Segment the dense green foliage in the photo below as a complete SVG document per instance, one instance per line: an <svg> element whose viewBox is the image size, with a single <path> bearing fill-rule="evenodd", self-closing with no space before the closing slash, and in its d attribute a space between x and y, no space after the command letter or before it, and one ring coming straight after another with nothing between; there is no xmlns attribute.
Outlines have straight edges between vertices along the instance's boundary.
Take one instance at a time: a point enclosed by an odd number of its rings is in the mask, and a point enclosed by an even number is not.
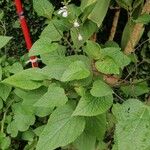
<svg viewBox="0 0 150 150"><path fill-rule="evenodd" d="M34 43L29 53L19 58L20 54L15 53L15 59L10 51L15 49L15 38L19 37L21 30L16 22L14 26L15 16L10 25L7 24L8 16L7 12L11 10L15 11L13 7L13 3L8 0L8 5L5 4L4 10L0 10L0 23L2 28L0 38L0 138L0 149L5 150L52 150L56 149L73 150L106 150L110 149L115 150L150 150L150 86L149 88L150 81L150 58L149 54L150 44L150 34L149 30L150 16L148 13L140 14L144 5L144 0L115 0L86 0L76 1L66 0L57 2L45 0L33 0L32 4L28 1L24 2L25 8L32 14L29 14L29 23L33 19L38 22L37 27L30 25ZM109 19L114 17L111 8L121 7L120 20L124 28L122 33L122 26L118 25L114 41L108 39L108 34L111 29L111 25L107 26ZM131 54L127 55L124 50L130 39L131 34L136 24L142 24L145 28L140 34L139 41ZM40 68L30 68L26 61L28 60L30 56L37 56L40 63ZM23 53L24 42L18 43L18 50ZM4 4L3 0L0 5Z"/></svg>

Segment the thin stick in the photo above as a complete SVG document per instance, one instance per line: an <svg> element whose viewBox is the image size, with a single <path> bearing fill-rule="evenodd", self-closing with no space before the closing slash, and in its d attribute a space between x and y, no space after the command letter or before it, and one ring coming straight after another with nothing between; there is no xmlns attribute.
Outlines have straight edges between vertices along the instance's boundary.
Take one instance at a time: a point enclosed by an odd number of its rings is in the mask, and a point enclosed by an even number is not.
<svg viewBox="0 0 150 150"><path fill-rule="evenodd" d="M116 9L116 11L114 17L112 26L109 38L109 41L113 41L114 38L116 33L118 23L120 14L120 9Z"/></svg>

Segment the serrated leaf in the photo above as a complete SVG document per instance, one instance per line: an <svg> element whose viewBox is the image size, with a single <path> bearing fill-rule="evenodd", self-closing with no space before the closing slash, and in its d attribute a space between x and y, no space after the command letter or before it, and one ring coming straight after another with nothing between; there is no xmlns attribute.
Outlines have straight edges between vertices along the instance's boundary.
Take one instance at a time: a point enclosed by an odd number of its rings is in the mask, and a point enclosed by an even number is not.
<svg viewBox="0 0 150 150"><path fill-rule="evenodd" d="M28 90L31 90L39 88L41 85L42 87L43 80L48 79L48 78L45 74L41 72L41 69L37 68L32 69L34 68L30 69L27 69L15 74L16 75L11 76L8 78L2 81L2 83L6 84L20 88Z"/></svg>
<svg viewBox="0 0 150 150"><path fill-rule="evenodd" d="M52 4L47 0L41 0L43 1L39 0L33 0L33 5L34 9L37 13L40 17L41 16L45 17L49 19L51 19L53 11L54 11L54 8Z"/></svg>
<svg viewBox="0 0 150 150"><path fill-rule="evenodd" d="M84 51L88 54L87 55L93 59L97 60L100 59L101 56L100 51L101 48L98 43L91 41L87 41L87 45L84 47Z"/></svg>
<svg viewBox="0 0 150 150"><path fill-rule="evenodd" d="M150 149L150 144L149 140L150 136L150 107L145 105L141 102L135 99L129 99L121 105L119 104L114 105L113 109L113 113L115 116L117 120L117 122L115 132L115 141L114 150L116 149L127 150L125 149L132 150L146 150Z"/></svg>
<svg viewBox="0 0 150 150"><path fill-rule="evenodd" d="M51 108L55 108L53 107L64 105L68 100L67 95L66 97L64 89L54 84L52 84L51 86L50 84L48 91L33 105L36 106L43 108L41 107Z"/></svg>
<svg viewBox="0 0 150 150"><path fill-rule="evenodd" d="M107 57L102 60L98 60L95 64L96 69L100 72L104 73L105 74L119 74L119 66L114 62L112 58Z"/></svg>
<svg viewBox="0 0 150 150"><path fill-rule="evenodd" d="M61 78L61 81L65 82L67 81L78 80L86 78L90 75L90 72L87 68L85 64L81 61L76 61L72 63L68 66L68 69L66 69Z"/></svg>
<svg viewBox="0 0 150 150"><path fill-rule="evenodd" d="M109 95L111 95L113 92L109 85L108 85L104 82L100 80L98 80L94 82L93 85L93 86L90 92L93 96L97 97L101 97Z"/></svg>
<svg viewBox="0 0 150 150"><path fill-rule="evenodd" d="M24 131L28 130L29 126L34 124L35 120L35 116L32 114L34 114L33 110L28 107L29 106L23 105L20 103L16 103L18 104L14 104L12 107L14 114L14 121L18 130L20 131Z"/></svg>
<svg viewBox="0 0 150 150"><path fill-rule="evenodd" d="M99 2L98 0L94 8L88 17L88 19L89 19L95 23L96 23L98 27L100 27L105 17L109 6L110 0L100 0Z"/></svg>
<svg viewBox="0 0 150 150"><path fill-rule="evenodd" d="M12 37L4 36L0 36L0 49L6 45L10 40Z"/></svg>
<svg viewBox="0 0 150 150"><path fill-rule="evenodd" d="M86 95L82 97L81 98L74 112L73 111L73 116L94 116L99 115L107 111L111 106L113 102L113 98L112 95L107 96L103 97L97 97L99 98L94 97L89 94Z"/></svg>
<svg viewBox="0 0 150 150"><path fill-rule="evenodd" d="M53 112L49 120L47 125L45 126L44 130L41 134L37 145L37 150L52 150L62 146L65 146L70 143L74 141L79 136L80 136L83 131L85 126L85 122L84 118L80 117L75 117L71 116L73 112L73 110L71 106L69 105L65 105L65 106L58 108Z"/></svg>
<svg viewBox="0 0 150 150"><path fill-rule="evenodd" d="M9 96L12 89L12 87L4 84L0 83L0 98L2 98L4 102L5 101L6 101L8 97Z"/></svg>
<svg viewBox="0 0 150 150"><path fill-rule="evenodd" d="M59 45L56 43L50 43L52 42L48 39L44 38L37 40L33 45L31 48L30 53L29 51L29 56L33 56L45 54L52 52L57 50Z"/></svg>

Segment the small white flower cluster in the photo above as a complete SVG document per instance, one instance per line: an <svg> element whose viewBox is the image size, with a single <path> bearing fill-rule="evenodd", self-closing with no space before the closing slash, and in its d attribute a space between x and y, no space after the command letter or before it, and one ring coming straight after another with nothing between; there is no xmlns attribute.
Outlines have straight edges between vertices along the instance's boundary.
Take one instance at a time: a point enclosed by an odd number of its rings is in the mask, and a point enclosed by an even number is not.
<svg viewBox="0 0 150 150"><path fill-rule="evenodd" d="M79 28L80 26L79 22L76 20L75 20L73 24L75 28ZM81 34L79 32L78 36L78 40L81 41L83 40L83 38Z"/></svg>
<svg viewBox="0 0 150 150"><path fill-rule="evenodd" d="M68 10L67 6L63 6L62 8L61 6L58 12L59 15L63 15L61 16L65 18L68 17ZM76 19L73 24L73 25L75 28L79 28L80 26L79 22L76 20L78 19ZM78 36L78 40L81 41L83 40L83 38L81 34L79 32Z"/></svg>
<svg viewBox="0 0 150 150"><path fill-rule="evenodd" d="M68 16L68 11L66 6L64 6L60 8L58 12L59 15L63 15L61 16L65 18Z"/></svg>

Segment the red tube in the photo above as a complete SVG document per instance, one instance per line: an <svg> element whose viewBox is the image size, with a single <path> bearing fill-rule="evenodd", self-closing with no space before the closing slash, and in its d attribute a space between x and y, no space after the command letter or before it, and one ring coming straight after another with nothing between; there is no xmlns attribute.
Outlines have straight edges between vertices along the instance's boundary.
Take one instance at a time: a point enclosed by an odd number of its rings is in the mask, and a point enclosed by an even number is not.
<svg viewBox="0 0 150 150"><path fill-rule="evenodd" d="M16 9L19 17L20 23L22 30L25 40L28 52L29 50L30 52L30 50L32 46L31 38L30 35L26 20L24 16L24 13L22 5L21 0L15 0ZM32 65L32 67L38 67L38 65L37 61L36 60L35 62L36 58L37 57L33 56L31 57L30 57Z"/></svg>

